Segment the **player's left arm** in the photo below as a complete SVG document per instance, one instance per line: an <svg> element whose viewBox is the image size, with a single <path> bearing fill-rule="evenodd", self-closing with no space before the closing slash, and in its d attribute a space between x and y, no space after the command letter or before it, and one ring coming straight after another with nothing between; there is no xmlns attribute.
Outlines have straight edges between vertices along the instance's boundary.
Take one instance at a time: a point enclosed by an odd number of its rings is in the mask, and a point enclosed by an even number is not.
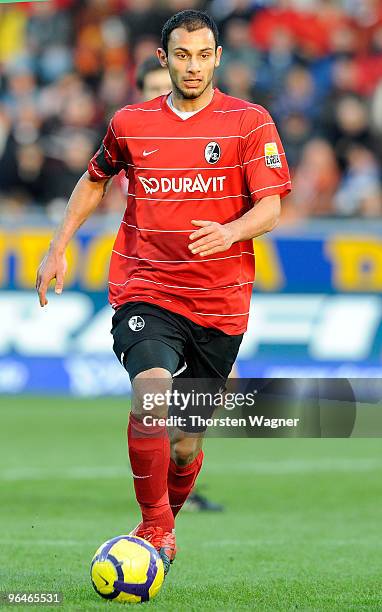
<svg viewBox="0 0 382 612"><path fill-rule="evenodd" d="M281 208L280 197L279 193L261 198L252 209L247 212L241 217L231 222L224 224L203 220L193 220L192 224L200 228L190 235L191 242L189 248L193 254L198 254L203 257L227 250L236 242L249 240L268 232L272 231L277 225L280 217Z"/></svg>
<svg viewBox="0 0 382 612"><path fill-rule="evenodd" d="M231 222L223 224L206 220L193 220L192 224L200 228L190 234L190 249L193 254L198 254L203 257L227 250L236 242L250 240L274 229L278 223L281 209L280 201L290 190L291 185L288 167L284 150L278 133L272 118L266 110L262 109L260 113L246 113L243 125L243 134L240 145L240 157L243 170L243 178L254 203L253 207L239 218ZM268 194L259 199L258 194Z"/></svg>

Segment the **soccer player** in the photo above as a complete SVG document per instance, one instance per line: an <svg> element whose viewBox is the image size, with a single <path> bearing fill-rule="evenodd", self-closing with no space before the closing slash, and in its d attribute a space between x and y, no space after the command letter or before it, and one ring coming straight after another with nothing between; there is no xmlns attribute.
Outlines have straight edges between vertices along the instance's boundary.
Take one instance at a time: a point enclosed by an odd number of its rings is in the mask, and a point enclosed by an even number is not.
<svg viewBox="0 0 382 612"><path fill-rule="evenodd" d="M291 185L285 155L273 120L263 107L224 94L213 87L213 77L222 53L216 25L208 15L199 11L187 10L176 14L164 24L158 57L162 66L168 68L172 84L172 92L151 101L124 107L113 116L101 146L73 191L62 222L38 271L36 284L41 306L47 305L46 293L50 281L56 277L56 294L62 292L66 267L64 252L74 233L100 203L110 178L123 168L130 179L127 206L112 252L109 280L109 299L115 311L112 328L115 353L130 375L134 394L128 429L128 446L136 496L142 512L142 520L133 533L150 541L159 551L167 573L176 553L175 518L193 487L203 461L203 428L178 427L170 443L165 424L158 420L155 426L147 423L146 401L148 390L157 398L171 390L177 376L216 380L222 387L235 360L247 325L254 274L253 238L270 231L277 225L280 212L280 199L288 193ZM150 415L160 417L167 416L167 405L155 398Z"/></svg>
<svg viewBox="0 0 382 612"><path fill-rule="evenodd" d="M142 95L143 101L148 101L154 98L165 94L170 93L172 86L170 76L167 67L163 67L159 62L158 57L148 57L139 67L137 73L137 85ZM190 492L184 505L184 510L195 512L202 511L211 511L215 512L225 510L222 505L212 501L195 489Z"/></svg>

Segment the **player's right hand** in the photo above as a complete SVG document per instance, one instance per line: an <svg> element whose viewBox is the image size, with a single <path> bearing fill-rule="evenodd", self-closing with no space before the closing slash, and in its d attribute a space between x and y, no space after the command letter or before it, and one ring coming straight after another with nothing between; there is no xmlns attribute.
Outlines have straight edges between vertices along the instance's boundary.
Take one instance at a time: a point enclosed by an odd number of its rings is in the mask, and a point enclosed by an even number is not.
<svg viewBox="0 0 382 612"><path fill-rule="evenodd" d="M36 289L39 296L40 306L42 307L48 304L48 300L46 299L46 295L50 282L56 277L55 292L57 294L61 294L64 286L64 279L67 268L67 262L64 254L58 254L51 250L50 249L42 261L37 271L36 284Z"/></svg>

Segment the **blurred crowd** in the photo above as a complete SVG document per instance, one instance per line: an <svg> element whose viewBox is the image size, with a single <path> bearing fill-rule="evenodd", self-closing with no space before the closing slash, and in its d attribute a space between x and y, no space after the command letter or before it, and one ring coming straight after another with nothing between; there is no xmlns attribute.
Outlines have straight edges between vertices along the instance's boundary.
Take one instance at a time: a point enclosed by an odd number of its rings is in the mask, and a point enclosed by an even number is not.
<svg viewBox="0 0 382 612"><path fill-rule="evenodd" d="M224 92L267 106L277 123L292 171L294 190L289 198L286 216L292 218L319 217L377 217L382 213L381 176L382 133L382 2L377 0L89 0L51 0L46 2L0 5L0 216L13 218L42 209L52 216L61 212L74 186L103 137L107 123L116 109L139 100L141 95L136 84L137 69L145 59L154 55L160 41L160 31L167 18L180 9L198 8L207 10L218 21L223 49L223 62L217 73L216 85ZM101 212L120 212L123 206L123 195L115 187L106 198Z"/></svg>

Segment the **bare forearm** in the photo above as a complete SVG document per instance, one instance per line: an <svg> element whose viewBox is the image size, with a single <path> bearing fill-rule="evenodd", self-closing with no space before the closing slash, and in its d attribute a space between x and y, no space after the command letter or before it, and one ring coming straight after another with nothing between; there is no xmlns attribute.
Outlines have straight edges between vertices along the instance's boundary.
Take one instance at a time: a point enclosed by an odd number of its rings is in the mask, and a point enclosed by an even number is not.
<svg viewBox="0 0 382 612"><path fill-rule="evenodd" d="M204 257L228 250L233 243L248 240L261 235L274 229L278 222L280 214L280 196L275 195L266 197L257 202L253 208L238 219L228 223L222 224L207 220L192 220L192 224L200 229L196 230L189 235L190 243L188 247L193 255L198 255Z"/></svg>
<svg viewBox="0 0 382 612"><path fill-rule="evenodd" d="M273 230L277 226L280 214L280 197L277 195L265 197L255 204L253 208L238 219L225 225L233 232L234 238L233 242L246 241Z"/></svg>
<svg viewBox="0 0 382 612"><path fill-rule="evenodd" d="M63 253L74 234L84 222L94 211L100 203L106 191L108 180L98 182L92 181L86 171L76 184L64 213L64 218L56 230L51 245L51 249L58 253Z"/></svg>

